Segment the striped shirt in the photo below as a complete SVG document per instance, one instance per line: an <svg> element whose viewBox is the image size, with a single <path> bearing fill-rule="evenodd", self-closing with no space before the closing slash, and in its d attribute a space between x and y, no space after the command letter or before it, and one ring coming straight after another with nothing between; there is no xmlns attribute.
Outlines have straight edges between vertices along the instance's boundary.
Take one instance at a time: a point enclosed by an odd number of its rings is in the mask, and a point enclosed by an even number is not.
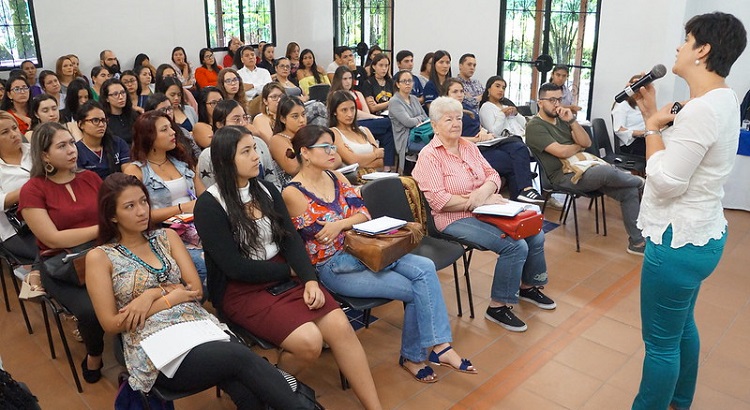
<svg viewBox="0 0 750 410"><path fill-rule="evenodd" d="M458 144L459 156L447 151L439 137L435 137L419 154L417 163L412 173L431 208L436 226L441 231L451 223L464 218L474 216L470 211L442 211L443 207L448 203L453 195L467 195L479 188L487 181L493 182L499 191L501 184L500 177L483 156L475 144L460 138Z"/></svg>

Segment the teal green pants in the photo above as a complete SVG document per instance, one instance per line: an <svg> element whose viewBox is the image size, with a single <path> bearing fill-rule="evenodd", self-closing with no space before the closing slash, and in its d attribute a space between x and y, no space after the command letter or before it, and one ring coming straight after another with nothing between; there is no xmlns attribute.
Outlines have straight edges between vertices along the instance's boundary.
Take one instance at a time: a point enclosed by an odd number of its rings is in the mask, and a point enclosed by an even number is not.
<svg viewBox="0 0 750 410"><path fill-rule="evenodd" d="M676 249L670 247L672 239L672 229L670 225L663 235L661 246L647 239L641 278L641 306L642 334L646 351L640 388L632 407L639 410L666 409L671 404L678 409L688 409L692 403L696 384L700 346L699 334L694 319L694 308L702 281L712 273L720 260L726 240L726 233L718 240L714 239L702 246L686 245Z"/></svg>

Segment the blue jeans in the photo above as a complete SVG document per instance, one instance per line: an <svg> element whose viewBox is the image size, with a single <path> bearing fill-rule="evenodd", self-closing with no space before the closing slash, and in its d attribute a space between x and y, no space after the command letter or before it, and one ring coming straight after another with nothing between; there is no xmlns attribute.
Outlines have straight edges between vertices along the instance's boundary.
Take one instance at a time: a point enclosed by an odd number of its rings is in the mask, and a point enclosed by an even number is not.
<svg viewBox="0 0 750 410"><path fill-rule="evenodd" d="M203 288L204 295L207 295L207 286L206 282L207 276L207 271L203 249L187 248L188 252L195 266L204 289Z"/></svg>
<svg viewBox="0 0 750 410"><path fill-rule="evenodd" d="M358 120L356 124L368 128L380 145L380 147L384 149L384 166L394 166L396 151L391 122L387 116L383 118L378 118Z"/></svg>
<svg viewBox="0 0 750 410"><path fill-rule="evenodd" d="M494 252L498 255L491 290L492 301L510 304L518 304L518 297L519 287L521 283L532 286L541 286L548 282L547 268L544 253L544 232L521 240L515 240L504 235L502 231L493 225L480 221L472 216L450 223L443 232L467 242L475 244Z"/></svg>
<svg viewBox="0 0 750 410"><path fill-rule="evenodd" d="M401 355L412 362L421 362L427 359L428 350L437 345L451 342L452 338L446 309L434 264L430 259L412 254L406 255L379 272L373 272L363 265L357 258L340 250L332 258L317 265L320 280L329 289L336 293L352 297L396 299L405 302L405 309L402 333Z"/></svg>
<svg viewBox="0 0 750 410"><path fill-rule="evenodd" d="M702 281L712 273L721 258L727 237L726 231L720 240L713 239L703 246L687 245L675 249L670 246L672 238L672 228L670 225L662 236L662 245L656 245L647 237L641 277L641 305L642 333L646 350L640 388L633 404L632 409L665 409L671 404L678 408L690 408L696 385L700 348L700 340L694 317L694 308Z"/></svg>

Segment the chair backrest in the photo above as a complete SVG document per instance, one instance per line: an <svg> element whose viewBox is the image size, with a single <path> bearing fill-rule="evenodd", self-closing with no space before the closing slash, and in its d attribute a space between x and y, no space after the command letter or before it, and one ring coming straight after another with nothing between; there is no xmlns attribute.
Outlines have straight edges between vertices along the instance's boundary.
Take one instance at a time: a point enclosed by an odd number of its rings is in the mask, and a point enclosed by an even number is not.
<svg viewBox="0 0 750 410"><path fill-rule="evenodd" d="M528 105L521 105L516 107L519 114L525 116L525 117L529 117L533 115L531 107Z"/></svg>
<svg viewBox="0 0 750 410"><path fill-rule="evenodd" d="M415 220L410 207L400 178L384 178L368 182L362 187L361 194L367 208L373 218L384 216L388 216L410 222Z"/></svg>
<svg viewBox="0 0 750 410"><path fill-rule="evenodd" d="M330 85L326 84L318 84L310 86L309 91L309 96L311 100L316 100L325 103L330 89Z"/></svg>
<svg viewBox="0 0 750 410"><path fill-rule="evenodd" d="M596 145L598 152L596 154L601 157L604 157L614 153L608 131L604 119L600 118L596 118L592 120L592 126L594 138L594 141L591 141Z"/></svg>

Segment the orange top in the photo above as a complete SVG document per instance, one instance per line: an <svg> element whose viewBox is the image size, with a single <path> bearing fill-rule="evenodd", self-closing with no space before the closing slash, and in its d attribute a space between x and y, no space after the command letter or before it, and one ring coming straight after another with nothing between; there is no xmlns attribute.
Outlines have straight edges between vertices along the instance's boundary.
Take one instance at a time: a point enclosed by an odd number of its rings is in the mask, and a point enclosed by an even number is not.
<svg viewBox="0 0 750 410"><path fill-rule="evenodd" d="M218 78L218 72L201 66L196 69L195 76L196 81L198 85L202 88L209 86L217 86ZM223 67L221 66L217 66L220 71Z"/></svg>

